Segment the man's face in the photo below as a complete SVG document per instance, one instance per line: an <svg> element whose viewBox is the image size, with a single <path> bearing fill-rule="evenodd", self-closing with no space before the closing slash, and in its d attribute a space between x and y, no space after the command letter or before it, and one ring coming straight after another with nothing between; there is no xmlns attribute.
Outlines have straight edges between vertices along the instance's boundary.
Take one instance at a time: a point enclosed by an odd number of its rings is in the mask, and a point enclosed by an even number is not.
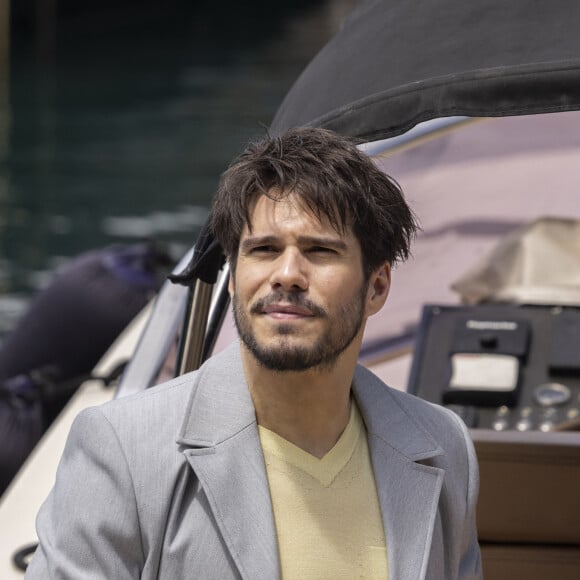
<svg viewBox="0 0 580 580"><path fill-rule="evenodd" d="M260 364L269 369L279 371L300 371L315 367L324 368L331 367L341 353L357 339L359 345L365 321L369 314L368 285L364 280L360 245L349 228L344 234L338 233L326 220L320 221L302 206L298 198L291 195L276 202L264 196L258 199L252 213L252 232L246 226L241 237L235 271L230 282L236 324L242 341Z"/></svg>

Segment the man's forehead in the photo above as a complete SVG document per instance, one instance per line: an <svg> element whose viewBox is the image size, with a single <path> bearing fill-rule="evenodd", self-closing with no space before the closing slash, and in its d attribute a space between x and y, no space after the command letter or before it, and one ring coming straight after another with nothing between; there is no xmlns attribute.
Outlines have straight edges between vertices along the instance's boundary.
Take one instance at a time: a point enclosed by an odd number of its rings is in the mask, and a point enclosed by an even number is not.
<svg viewBox="0 0 580 580"><path fill-rule="evenodd" d="M294 193L282 194L278 192L271 192L271 195L260 195L249 208L248 215L242 234L253 233L255 226L270 226L274 227L285 224L293 220L304 222L311 222L313 227L317 229L332 230L341 237L352 233L351 223L344 223L340 218L338 210L334 209L330 215L318 207L312 207L304 197Z"/></svg>

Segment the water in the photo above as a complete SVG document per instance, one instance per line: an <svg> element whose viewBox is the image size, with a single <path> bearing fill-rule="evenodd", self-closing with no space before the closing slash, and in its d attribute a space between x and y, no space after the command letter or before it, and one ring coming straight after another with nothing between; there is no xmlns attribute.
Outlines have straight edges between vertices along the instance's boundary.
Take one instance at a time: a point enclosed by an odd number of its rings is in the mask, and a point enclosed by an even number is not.
<svg viewBox="0 0 580 580"><path fill-rule="evenodd" d="M150 238L165 242L177 256L192 243L207 214L207 208L221 171L249 139L264 133L282 98L303 67L339 27L355 0L273 2L137 1L31 2L13 3L9 70L5 65L0 81L0 333L13 326L35 292L50 282L53 270L81 252L111 244Z"/></svg>

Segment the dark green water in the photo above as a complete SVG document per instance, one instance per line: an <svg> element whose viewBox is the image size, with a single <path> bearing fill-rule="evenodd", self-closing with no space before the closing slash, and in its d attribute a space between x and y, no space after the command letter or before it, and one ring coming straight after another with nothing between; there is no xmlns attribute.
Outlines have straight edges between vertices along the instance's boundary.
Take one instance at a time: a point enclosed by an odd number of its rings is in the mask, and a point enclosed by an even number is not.
<svg viewBox="0 0 580 580"><path fill-rule="evenodd" d="M246 2L124 1L45 2L29 0L13 6L9 74L4 84L5 102L0 129L0 331L11 326L34 293L48 282L56 267L79 253L114 243L150 238L167 242L178 254L195 239L221 171L250 138L263 134L284 95L304 66L338 28L355 0L272 2Z"/></svg>

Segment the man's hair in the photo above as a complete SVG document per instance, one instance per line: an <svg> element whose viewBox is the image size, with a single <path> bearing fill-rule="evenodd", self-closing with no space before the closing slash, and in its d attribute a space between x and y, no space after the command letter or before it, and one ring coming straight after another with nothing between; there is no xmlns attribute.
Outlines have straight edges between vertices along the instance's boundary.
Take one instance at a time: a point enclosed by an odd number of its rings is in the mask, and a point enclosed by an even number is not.
<svg viewBox="0 0 580 580"><path fill-rule="evenodd" d="M298 128L290 130L280 137L267 138L250 144L222 175L212 210L212 229L234 268L243 229L246 224L251 232L251 215L255 203L262 194L278 201L291 194L297 196L318 219L327 218L336 231L343 233L349 226L361 245L364 271L366 277L387 260L390 264L407 259L410 252L410 243L417 229L415 217L405 201L399 185L375 166L368 156L361 152L353 142L328 130L313 128Z"/></svg>

